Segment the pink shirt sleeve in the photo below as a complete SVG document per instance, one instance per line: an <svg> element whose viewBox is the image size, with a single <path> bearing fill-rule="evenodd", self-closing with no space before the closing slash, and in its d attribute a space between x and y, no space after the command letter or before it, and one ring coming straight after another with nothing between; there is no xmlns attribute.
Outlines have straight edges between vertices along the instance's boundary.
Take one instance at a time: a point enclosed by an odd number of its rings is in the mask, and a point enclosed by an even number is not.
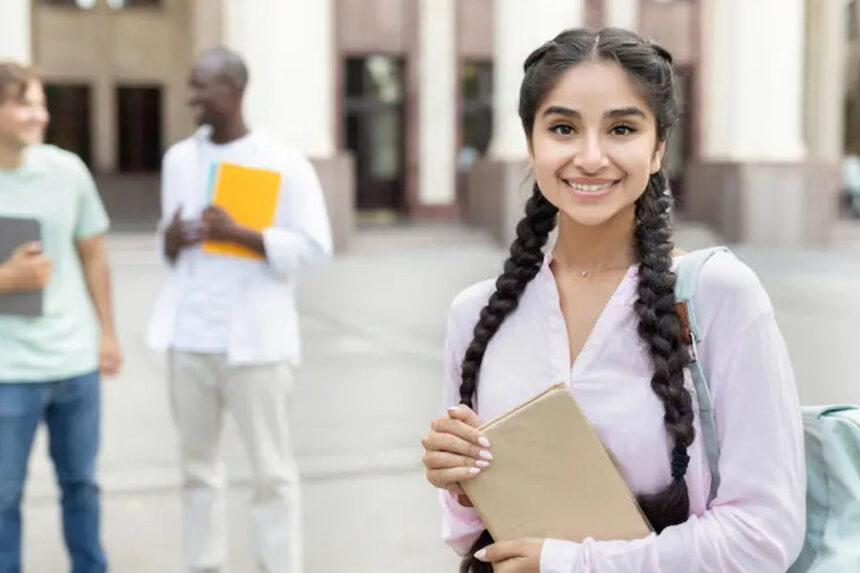
<svg viewBox="0 0 860 573"><path fill-rule="evenodd" d="M703 514L641 540L600 542L588 539L581 544L557 540L546 540L541 557L541 573L689 573L694 572L745 573L784 573L801 551L805 528L805 469L802 445L802 426L793 374L786 348L771 310L757 315L745 326L730 312L715 324L704 340L711 365L708 374L713 393L719 444L721 484L718 496Z"/></svg>
<svg viewBox="0 0 860 573"><path fill-rule="evenodd" d="M465 555L485 528L481 519L475 509L460 505L455 495L445 490L440 490L439 494L442 512L442 532L444 541L460 555Z"/></svg>

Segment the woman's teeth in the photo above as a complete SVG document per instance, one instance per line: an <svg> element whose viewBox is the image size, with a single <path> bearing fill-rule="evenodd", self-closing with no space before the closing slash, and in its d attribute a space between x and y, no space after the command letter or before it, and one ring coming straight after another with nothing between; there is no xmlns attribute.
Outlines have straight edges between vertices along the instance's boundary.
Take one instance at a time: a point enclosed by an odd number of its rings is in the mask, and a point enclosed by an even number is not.
<svg viewBox="0 0 860 573"><path fill-rule="evenodd" d="M615 184L615 182L611 182L599 185L589 185L577 184L566 180L566 184L572 188L578 191L587 192L598 192L606 189L610 187Z"/></svg>

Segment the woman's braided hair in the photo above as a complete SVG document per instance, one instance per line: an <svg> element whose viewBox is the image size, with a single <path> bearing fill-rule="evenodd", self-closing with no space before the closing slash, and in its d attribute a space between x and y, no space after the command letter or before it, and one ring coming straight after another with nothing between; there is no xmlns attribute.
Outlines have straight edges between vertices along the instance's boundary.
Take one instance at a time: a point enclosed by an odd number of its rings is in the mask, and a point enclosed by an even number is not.
<svg viewBox="0 0 860 573"><path fill-rule="evenodd" d="M665 174L659 171L650 177L646 188L636 205L635 251L638 259L638 297L633 307L639 320L638 333L648 348L653 366L651 387L664 405L664 424L673 444L670 485L655 494L639 496L638 503L656 531L687 520L689 510L689 499L684 477L689 459L687 449L694 439L692 400L684 385L684 369L690 359L681 338L681 322L675 311L670 212L672 203ZM536 113L547 94L551 91L565 71L584 61L603 60L619 63L636 81L656 118L658 141L665 141L679 114L671 56L666 50L630 31L608 28L598 31L575 29L565 31L533 52L524 62L525 73L520 92L519 113L527 138L531 140ZM543 248L556 222L557 209L546 200L536 184L526 205L525 216L517 225L517 233L495 291L482 311L462 363L461 402L472 408L482 361L489 342L508 315L514 311L527 285L537 274L543 262ZM484 530L461 565L461 573L492 573L492 566L474 559L471 554L494 541Z"/></svg>

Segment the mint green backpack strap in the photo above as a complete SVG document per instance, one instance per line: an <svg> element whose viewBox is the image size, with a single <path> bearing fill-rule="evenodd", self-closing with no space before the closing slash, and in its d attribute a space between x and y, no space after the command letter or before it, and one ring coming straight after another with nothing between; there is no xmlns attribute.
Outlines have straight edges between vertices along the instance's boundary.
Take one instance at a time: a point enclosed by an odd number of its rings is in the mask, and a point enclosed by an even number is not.
<svg viewBox="0 0 860 573"><path fill-rule="evenodd" d="M720 485L719 464L719 449L713 403L709 386L699 361L697 345L701 340L701 332L696 319L693 303L701 270L705 263L714 255L721 252L730 252L726 247L715 247L691 252L681 258L675 271L676 275L675 296L677 301L685 303L692 341L691 348L691 360L689 367L697 397L702 435L701 435L711 476L711 482L708 500L709 505L716 496Z"/></svg>

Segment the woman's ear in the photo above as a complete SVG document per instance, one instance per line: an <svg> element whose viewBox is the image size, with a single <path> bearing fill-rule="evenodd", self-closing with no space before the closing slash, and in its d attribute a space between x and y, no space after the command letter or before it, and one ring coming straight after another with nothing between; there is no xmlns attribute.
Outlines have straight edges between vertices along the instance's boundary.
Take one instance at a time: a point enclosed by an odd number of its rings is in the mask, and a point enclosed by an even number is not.
<svg viewBox="0 0 860 573"><path fill-rule="evenodd" d="M662 159L665 153L666 149L666 142L662 141L657 144L654 154L652 158L650 171L652 175L656 173L661 169L662 165Z"/></svg>

